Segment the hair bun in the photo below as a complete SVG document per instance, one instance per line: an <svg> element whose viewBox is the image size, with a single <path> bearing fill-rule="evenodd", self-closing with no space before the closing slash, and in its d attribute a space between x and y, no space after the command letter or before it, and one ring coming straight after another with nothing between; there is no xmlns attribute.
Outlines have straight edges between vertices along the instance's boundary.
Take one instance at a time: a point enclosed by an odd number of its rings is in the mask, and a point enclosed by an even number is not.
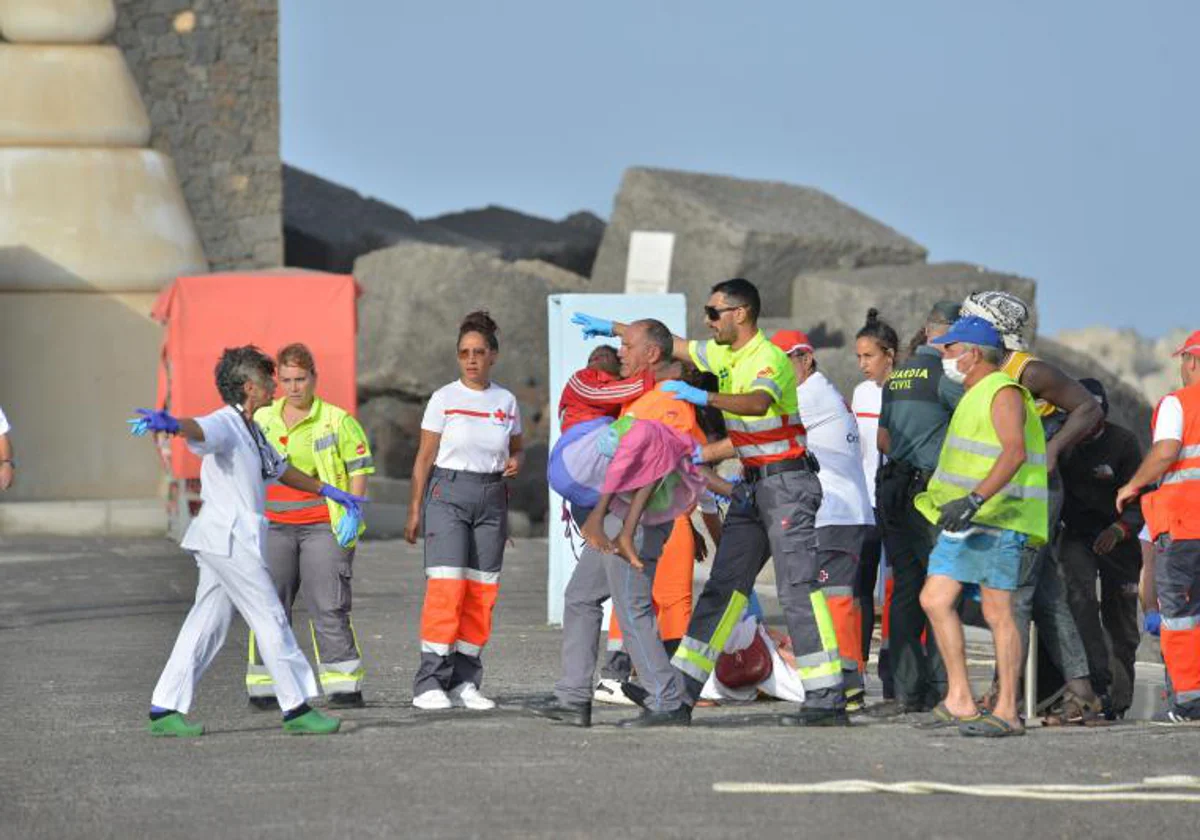
<svg viewBox="0 0 1200 840"><path fill-rule="evenodd" d="M477 310L466 315L463 319L460 325L460 332L477 331L487 335L495 335L498 331L498 325L491 317L487 310Z"/></svg>
<svg viewBox="0 0 1200 840"><path fill-rule="evenodd" d="M879 310L873 307L868 309L866 317L866 323L869 324L874 323L879 321Z"/></svg>

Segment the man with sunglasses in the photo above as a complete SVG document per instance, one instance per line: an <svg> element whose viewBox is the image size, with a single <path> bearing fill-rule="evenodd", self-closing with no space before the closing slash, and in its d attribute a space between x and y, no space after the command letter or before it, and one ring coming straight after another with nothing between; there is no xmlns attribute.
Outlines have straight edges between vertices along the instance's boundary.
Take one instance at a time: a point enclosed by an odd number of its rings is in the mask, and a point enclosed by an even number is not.
<svg viewBox="0 0 1200 840"><path fill-rule="evenodd" d="M192 452L201 456L202 507L180 544L195 555L199 573L195 602L182 625L172 653L153 692L148 730L155 736L192 737L203 735L204 725L185 721L197 683L222 646L235 610L243 616L256 638L263 661L273 679L286 733L295 734L330 734L337 731L341 722L309 707L307 699L319 694L314 674L297 642L264 560L267 523L265 516L265 482L276 480L292 488L320 495L354 512L365 499L316 480L293 467L269 444L252 418L257 409L270 404L275 389L273 360L253 345L225 350L216 366L216 384L225 407L199 418L175 418L164 410L138 409L139 417L129 421L135 437L157 432L184 438Z"/></svg>
<svg viewBox="0 0 1200 840"><path fill-rule="evenodd" d="M757 328L761 300L755 285L739 277L716 284L704 311L714 338L704 342L673 338L674 357L692 361L702 371L717 375L720 391L714 394L677 381L662 387L694 405L716 407L723 413L730 437L699 448L697 459L712 463L736 456L742 461L744 479L731 502L709 579L694 609L691 623L671 662L682 674L688 701L694 705L734 626L744 613L755 579L769 557L774 557L777 587L807 698L798 714L783 716L781 724L800 726L842 726L848 724L838 644L826 600L819 587L815 518L823 496L798 411L796 375L786 355ZM572 322L582 327L585 337L622 335L627 325L577 313Z"/></svg>

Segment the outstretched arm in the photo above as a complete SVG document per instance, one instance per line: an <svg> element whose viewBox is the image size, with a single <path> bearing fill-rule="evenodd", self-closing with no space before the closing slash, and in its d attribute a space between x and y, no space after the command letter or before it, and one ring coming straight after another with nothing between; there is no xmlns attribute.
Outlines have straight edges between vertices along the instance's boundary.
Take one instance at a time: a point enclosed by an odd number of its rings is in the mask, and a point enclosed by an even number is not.
<svg viewBox="0 0 1200 840"><path fill-rule="evenodd" d="M576 325L582 327L584 338L605 337L621 337L629 324L623 322L619 322L588 315L584 313L575 313L572 317L571 322ZM690 357L688 340L677 336L673 336L673 358L682 361L688 361Z"/></svg>

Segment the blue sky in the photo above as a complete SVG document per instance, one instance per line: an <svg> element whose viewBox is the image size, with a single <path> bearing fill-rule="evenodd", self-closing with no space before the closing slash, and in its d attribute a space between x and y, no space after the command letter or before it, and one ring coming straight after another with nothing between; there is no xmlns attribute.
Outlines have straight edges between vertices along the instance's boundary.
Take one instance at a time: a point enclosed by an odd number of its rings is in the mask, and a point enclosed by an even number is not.
<svg viewBox="0 0 1200 840"><path fill-rule="evenodd" d="M423 216L493 203L555 218L585 207L607 218L623 169L633 165L663 166L817 186L929 247L931 260L966 260L1036 278L1044 330L1106 324L1156 335L1174 326L1200 327L1196 263L1186 242L1198 239L1200 187L1199 3L1170 0L1147 2L894 2L568 2L410 2L406 0L283 0L282 6L282 136L284 160Z"/></svg>

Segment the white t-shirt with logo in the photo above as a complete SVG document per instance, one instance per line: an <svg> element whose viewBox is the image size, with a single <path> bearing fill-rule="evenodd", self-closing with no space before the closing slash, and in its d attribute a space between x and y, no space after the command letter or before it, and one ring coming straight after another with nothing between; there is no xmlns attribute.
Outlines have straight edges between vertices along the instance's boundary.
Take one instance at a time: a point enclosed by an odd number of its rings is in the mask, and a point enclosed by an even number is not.
<svg viewBox="0 0 1200 840"><path fill-rule="evenodd" d="M852 400L852 410L855 416L860 433L860 448L863 467L871 503L875 505L875 493L876 475L881 459L877 444L877 435L882 403L882 387L872 380L865 380L854 389Z"/></svg>
<svg viewBox="0 0 1200 840"><path fill-rule="evenodd" d="M818 476L824 497L816 518L816 528L831 525L870 525L875 521L863 467L859 441L860 433L854 417L840 394L822 373L814 372L797 390L801 419L806 429L808 447L816 457L820 466Z"/></svg>
<svg viewBox="0 0 1200 840"><path fill-rule="evenodd" d="M501 473L510 455L510 437L521 434L522 429L517 400L509 390L492 383L483 391L472 389L457 380L435 391L427 404L421 425L422 430L440 434L441 438L435 465L442 468L480 473Z"/></svg>

